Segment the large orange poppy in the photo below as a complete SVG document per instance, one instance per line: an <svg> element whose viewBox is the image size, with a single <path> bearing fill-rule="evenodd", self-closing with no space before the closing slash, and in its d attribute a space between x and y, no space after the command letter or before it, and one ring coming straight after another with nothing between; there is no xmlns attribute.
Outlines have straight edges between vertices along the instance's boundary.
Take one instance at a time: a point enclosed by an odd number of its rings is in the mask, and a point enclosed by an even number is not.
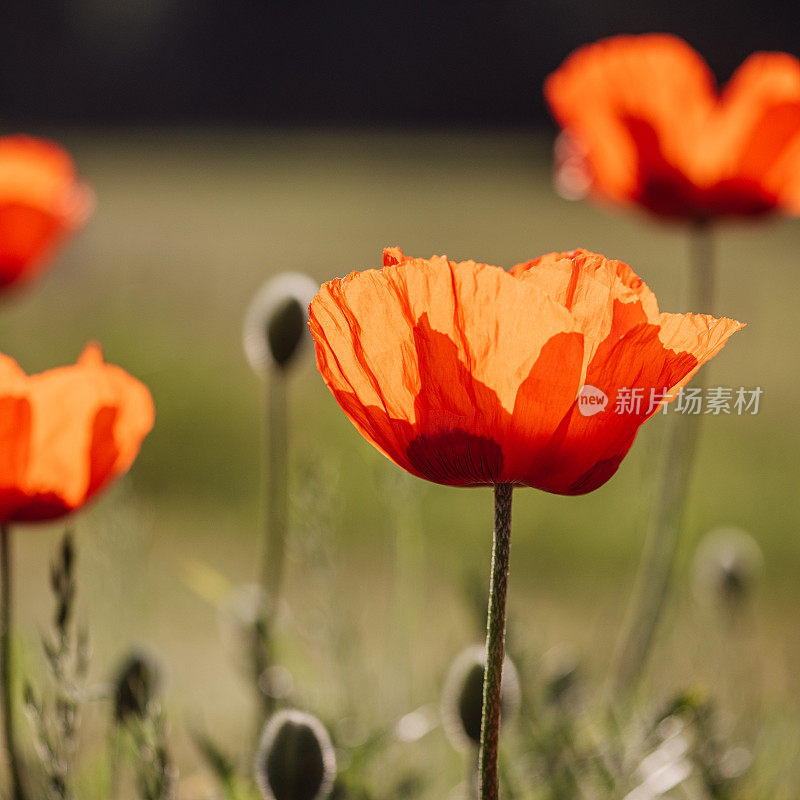
<svg viewBox="0 0 800 800"><path fill-rule="evenodd" d="M0 290L28 279L38 273L68 234L82 225L90 213L93 201L92 192L87 186L78 182L72 160L67 152L54 143L25 136L18 135L0 138Z"/></svg>
<svg viewBox="0 0 800 800"><path fill-rule="evenodd" d="M578 194L584 191L617 203L641 205L659 216L700 219L732 215L753 215L779 208L790 214L800 214L800 61L785 53L755 53L745 61L720 93L705 61L685 41L670 35L615 36L577 49L545 82L545 94L554 115L565 131L557 152L557 179L568 192Z"/></svg>
<svg viewBox="0 0 800 800"><path fill-rule="evenodd" d="M89 344L76 364L28 376L13 359L0 353L0 523L46 520L59 517L80 507L114 479L129 469L154 421L154 407L150 393L146 387L119 367L104 363L99 346Z"/></svg>
<svg viewBox="0 0 800 800"><path fill-rule="evenodd" d="M550 254L514 267L511 271L471 261L453 262L444 257L412 260L393 247L384 251L384 269L360 271L324 284L310 306L310 327L315 341L318 368L338 403L364 437L391 460L412 474L444 485L471 486L505 483L531 486L559 494L581 494L599 487L611 477L630 448L639 426L684 385L704 362L715 356L741 323L700 314L660 313L655 296L627 265L584 250ZM589 414L581 399L607 397L606 410ZM638 409L626 397L642 399Z"/></svg>

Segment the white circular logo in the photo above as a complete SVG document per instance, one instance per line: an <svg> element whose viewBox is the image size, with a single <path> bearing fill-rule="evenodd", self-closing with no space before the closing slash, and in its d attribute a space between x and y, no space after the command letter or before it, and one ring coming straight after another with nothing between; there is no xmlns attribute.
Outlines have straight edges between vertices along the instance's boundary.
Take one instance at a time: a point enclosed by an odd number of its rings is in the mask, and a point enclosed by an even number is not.
<svg viewBox="0 0 800 800"><path fill-rule="evenodd" d="M583 416L589 417L605 410L608 402L607 395L601 390L591 385L586 384L582 387L578 395L578 409Z"/></svg>

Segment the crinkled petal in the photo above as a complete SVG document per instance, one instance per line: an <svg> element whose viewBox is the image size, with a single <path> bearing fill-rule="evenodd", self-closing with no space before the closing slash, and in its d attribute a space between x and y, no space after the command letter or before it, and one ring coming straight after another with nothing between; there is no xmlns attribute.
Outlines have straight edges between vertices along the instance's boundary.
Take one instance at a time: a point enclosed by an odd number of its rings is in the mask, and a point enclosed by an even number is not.
<svg viewBox="0 0 800 800"><path fill-rule="evenodd" d="M627 264L584 250L580 249L566 253L552 253L512 267L512 274L523 280L532 282L570 311L577 329L583 334L586 347L583 367L584 371L602 341L612 335L618 337L632 327L648 320L657 320L659 312L655 295Z"/></svg>
<svg viewBox="0 0 800 800"><path fill-rule="evenodd" d="M612 475L630 447L639 426L680 388L703 362L714 356L741 324L700 315L661 314L652 293L627 265L584 251L548 255L516 266L511 274L485 264L451 262L444 258L409 259L396 247L384 252L384 270L359 273L323 285L310 307L310 325L316 346L318 367L338 403L365 438L396 463L413 474L443 484L465 486L510 482L564 494L578 494L597 488ZM578 404L583 381L606 395L610 406L602 413L584 417ZM614 410L623 390L635 389L640 400L636 408L617 415Z"/></svg>
<svg viewBox="0 0 800 800"><path fill-rule="evenodd" d="M432 438L461 430L502 444L503 432L514 409L521 384L530 376L547 340L574 327L569 312L532 284L521 282L500 268L469 262L455 263L444 258L406 259L378 271L370 270L325 284L310 306L310 326L316 342L318 366L329 386L362 434L403 467L408 465L409 436ZM396 424L404 419L411 427Z"/></svg>

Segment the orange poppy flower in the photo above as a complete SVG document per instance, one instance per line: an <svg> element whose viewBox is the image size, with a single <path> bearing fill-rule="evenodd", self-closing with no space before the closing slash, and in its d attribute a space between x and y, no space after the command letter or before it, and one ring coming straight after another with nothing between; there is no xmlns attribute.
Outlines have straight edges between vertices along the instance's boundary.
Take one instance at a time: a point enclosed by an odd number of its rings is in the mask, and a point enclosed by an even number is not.
<svg viewBox="0 0 800 800"><path fill-rule="evenodd" d="M545 94L554 115L565 132L557 150L556 181L569 196L587 192L617 203L640 205L660 216L700 219L731 215L755 215L777 209L800 215L800 61L785 53L755 53L741 65L722 92L718 91L709 68L699 54L677 36L654 34L609 38L576 50L545 82Z"/></svg>
<svg viewBox="0 0 800 800"><path fill-rule="evenodd" d="M77 181L74 165L68 153L55 143L18 135L0 138L0 290L30 278L38 272L68 234L83 224L91 211L93 196L90 189Z"/></svg>
<svg viewBox="0 0 800 800"><path fill-rule="evenodd" d="M8 356L0 355L0 522L37 521L59 517L81 507L99 491L129 469L154 421L154 407L150 393L144 385L117 366L105 364L98 345L88 345L76 364L29 376Z"/></svg>
<svg viewBox="0 0 800 800"><path fill-rule="evenodd" d="M324 284L310 306L310 326L315 342L318 367L333 395L360 433L387 457L412 474L444 485L471 486L505 483L531 486L559 494L581 494L599 487L612 476L629 449L641 423L677 393L703 363L716 354L741 323L704 315L659 313L655 296L627 265L583 250L547 255L507 270L485 264L449 261L446 257L407 259L398 248L384 250L384 269L352 273ZM604 411L593 405L606 397Z"/></svg>

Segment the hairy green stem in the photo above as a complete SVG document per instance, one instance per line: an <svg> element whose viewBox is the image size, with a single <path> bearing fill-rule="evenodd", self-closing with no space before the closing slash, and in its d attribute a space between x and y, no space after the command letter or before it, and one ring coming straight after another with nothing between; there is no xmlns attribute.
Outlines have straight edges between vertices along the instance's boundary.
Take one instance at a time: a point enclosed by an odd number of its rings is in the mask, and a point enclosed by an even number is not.
<svg viewBox="0 0 800 800"><path fill-rule="evenodd" d="M498 800L498 757L502 675L505 645L506 600L510 558L510 539L512 494L513 488L511 484L497 484L494 488L494 499L495 505L491 576L487 624L486 657L483 697L481 737L479 755L479 765L481 800Z"/></svg>
<svg viewBox="0 0 800 800"><path fill-rule="evenodd" d="M701 422L701 414L678 414L673 412L667 422L667 439L661 475L648 527L644 549L631 604L628 611L612 677L612 693L619 698L628 695L635 689L646 665L669 590L677 553ZM697 313L712 313L713 273L711 232L708 222L696 222L691 231L690 282L690 311ZM705 375L701 374L692 381L693 388L703 388Z"/></svg>
<svg viewBox="0 0 800 800"><path fill-rule="evenodd" d="M26 800L26 794L23 787L18 753L16 748L15 733L13 687L11 672L11 607L12 599L10 545L10 531L8 525L2 524L0 528L0 592L0 683L3 695L2 702L6 757L11 778L13 800Z"/></svg>

